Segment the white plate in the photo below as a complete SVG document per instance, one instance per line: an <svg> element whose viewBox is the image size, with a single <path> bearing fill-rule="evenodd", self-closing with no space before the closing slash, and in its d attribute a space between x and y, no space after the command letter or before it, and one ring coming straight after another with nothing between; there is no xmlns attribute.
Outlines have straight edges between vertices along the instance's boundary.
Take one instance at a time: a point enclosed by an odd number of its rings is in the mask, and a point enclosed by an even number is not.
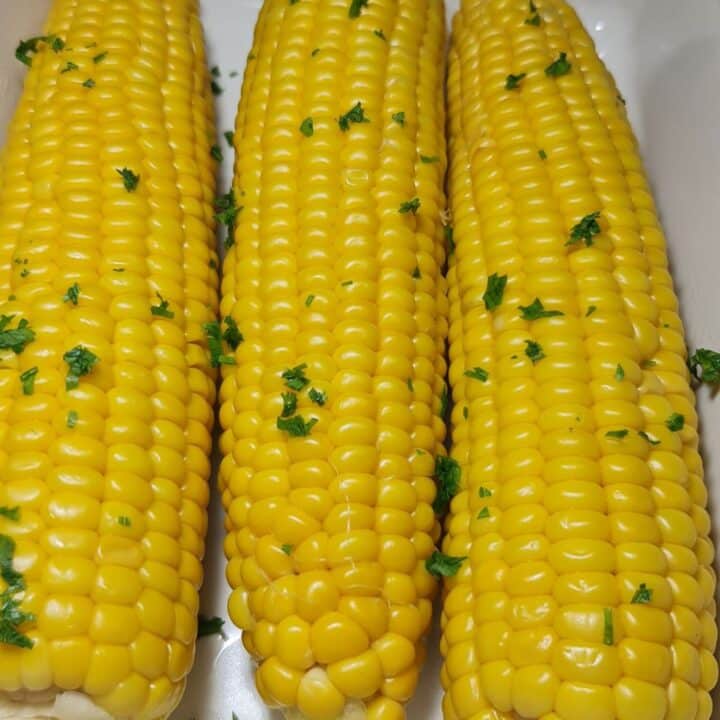
<svg viewBox="0 0 720 720"><path fill-rule="evenodd" d="M616 79L624 97L647 165L669 241L670 256L690 346L720 348L720 238L717 208L720 203L720 40L720 1L714 0L575 0L575 5ZM240 720L278 720L280 716L265 709L254 692L251 666L236 631L228 621L225 638L211 637L199 641L195 668L189 679L187 694L171 720L230 720L233 711ZM247 54L250 48L259 0L201 0L211 65L219 65L224 92L218 97L218 130L232 129ZM19 94L24 70L11 56L18 39L37 33L50 0L0 0L0 140ZM226 617L225 605L228 590L224 577L221 513L216 493L211 506L211 521L202 604L204 614ZM707 388L700 389L699 398L707 474L715 528L720 518L720 444L707 428L720 428L720 397L713 401ZM436 634L430 640L431 651L417 694L408 711L408 720L440 720L439 654ZM228 186L232 155L224 145L226 158L222 171L222 187ZM449 18L458 5L456 0L446 2ZM720 720L720 708L716 708L713 719ZM235 78L228 75L232 69L239 73Z"/></svg>

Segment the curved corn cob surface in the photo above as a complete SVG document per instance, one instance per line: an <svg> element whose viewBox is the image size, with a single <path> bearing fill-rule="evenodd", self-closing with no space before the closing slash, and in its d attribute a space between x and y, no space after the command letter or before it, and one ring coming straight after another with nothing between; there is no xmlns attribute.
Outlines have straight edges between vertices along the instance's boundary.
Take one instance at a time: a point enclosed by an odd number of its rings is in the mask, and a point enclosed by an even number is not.
<svg viewBox="0 0 720 720"><path fill-rule="evenodd" d="M462 467L461 489L452 502L444 551L468 559L447 585L442 622L444 713L446 720L536 717L546 720L707 720L711 713L710 691L717 679L713 555L693 392L689 384L685 342L657 214L621 97L574 11L560 0L466 0L454 21L448 85L450 128L450 199L457 248L450 266L450 379L453 397L453 454Z"/></svg>
<svg viewBox="0 0 720 720"><path fill-rule="evenodd" d="M267 0L262 8L245 77L235 133L237 155L233 190L239 207L234 238L224 263L221 315L235 320L245 340L227 360L221 392L221 488L226 517L230 617L243 631L244 645L258 663L256 686L268 705L285 709L287 718L396 720L404 717L403 705L416 687L436 582L424 567L440 531L432 509L434 456L442 451L445 430L441 416L446 315L441 214L444 209L443 6L436 0L302 0Z"/></svg>
<svg viewBox="0 0 720 720"><path fill-rule="evenodd" d="M214 162L210 155L214 115L195 0L55 0L43 39L17 51L31 65L0 163L0 631L0 718L55 718L59 720L148 720L167 717L179 700L193 660L206 519L214 382L202 326L216 317L218 298L213 226Z"/></svg>

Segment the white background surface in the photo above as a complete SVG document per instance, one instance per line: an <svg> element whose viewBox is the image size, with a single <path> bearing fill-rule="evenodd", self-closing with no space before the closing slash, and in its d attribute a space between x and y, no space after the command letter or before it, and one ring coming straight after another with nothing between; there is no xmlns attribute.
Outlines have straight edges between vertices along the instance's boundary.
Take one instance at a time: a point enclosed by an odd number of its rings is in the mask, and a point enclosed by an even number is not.
<svg viewBox="0 0 720 720"><path fill-rule="evenodd" d="M629 111L653 185L668 239L671 261L690 347L720 348L720 76L720 0L575 0L574 4L597 43L601 55L615 75ZM171 720L230 720L233 711L240 720L277 720L279 716L264 709L253 689L251 666L235 629L227 622L225 638L212 637L199 640L196 663L184 701ZM232 155L220 133L231 128L260 0L200 0L211 62L222 70L218 81L224 92L217 98L219 142L225 155L221 190L229 185ZM18 39L39 33L50 0L0 0L0 141L20 91L25 68L13 58ZM706 387L699 394L705 460L715 529L720 526L720 397L714 400ZM212 505L202 612L225 617L226 587L222 551L222 518L216 493ZM417 696L408 708L408 720L441 720L438 652L431 650ZM449 18L457 6L457 0L446 2ZM430 638L431 648L437 648L437 635ZM716 708L713 719L720 720L720 708ZM231 69L240 73L231 78Z"/></svg>

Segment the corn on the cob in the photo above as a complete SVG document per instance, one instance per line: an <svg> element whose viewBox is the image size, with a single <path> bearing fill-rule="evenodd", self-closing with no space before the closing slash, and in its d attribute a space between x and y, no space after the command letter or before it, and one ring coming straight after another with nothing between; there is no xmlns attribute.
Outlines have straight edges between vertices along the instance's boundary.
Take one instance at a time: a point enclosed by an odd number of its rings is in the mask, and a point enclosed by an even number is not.
<svg viewBox="0 0 720 720"><path fill-rule="evenodd" d="M447 586L443 615L444 715L447 720L525 717L551 720L708 720L712 709L709 693L717 679L713 557L694 402L685 361L686 350L666 255L665 242L621 96L574 12L561 0L466 0L454 22L448 85L450 128L450 200L457 248L450 269L450 379L454 403L452 452L462 468L461 489L452 502L445 551L469 559Z"/></svg>
<svg viewBox="0 0 720 720"><path fill-rule="evenodd" d="M443 8L438 0L302 0L266 0L260 15L237 118L234 193L239 205L233 244L225 260L220 314L234 319L245 337L225 371L221 392L221 491L227 514L227 576L231 586L230 617L242 628L245 647L260 662L255 682L264 700L294 718L397 720L416 685L436 582L424 567L439 531L432 508L434 454L441 452L445 425L440 417L446 328L441 213L444 209Z"/></svg>
<svg viewBox="0 0 720 720"><path fill-rule="evenodd" d="M213 224L214 163L211 158L212 106L196 0L154 3L137 0L55 0L44 37L21 44L16 55L31 65L0 163L0 617L0 718L37 717L65 720L150 719L166 717L179 700L193 658L205 528L214 383L201 326L216 317L217 303Z"/></svg>

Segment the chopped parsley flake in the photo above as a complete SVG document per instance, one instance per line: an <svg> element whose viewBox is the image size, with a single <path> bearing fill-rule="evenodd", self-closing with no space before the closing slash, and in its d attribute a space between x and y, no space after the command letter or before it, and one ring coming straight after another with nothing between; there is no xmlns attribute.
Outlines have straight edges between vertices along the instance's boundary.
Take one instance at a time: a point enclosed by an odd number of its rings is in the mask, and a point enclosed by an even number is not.
<svg viewBox="0 0 720 720"><path fill-rule="evenodd" d="M649 436L647 432L643 431L638 431L638 435L652 445L659 445L661 441L659 440L654 439Z"/></svg>
<svg viewBox="0 0 720 720"><path fill-rule="evenodd" d="M127 192L132 192L136 190L141 176L135 174L133 171L127 168L122 169L116 169L116 171L122 178L124 186Z"/></svg>
<svg viewBox="0 0 720 720"><path fill-rule="evenodd" d="M174 318L174 312L169 309L169 301L165 300L159 292L155 292L159 300L159 304L151 306L151 314L154 316L158 316L167 318L171 319Z"/></svg>
<svg viewBox="0 0 720 720"><path fill-rule="evenodd" d="M6 329L15 317L14 315L2 315L0 318L0 350L12 349L15 354L20 354L25 348L30 343L35 339L35 333L30 327L28 321L24 318L19 321L17 328L11 329Z"/></svg>
<svg viewBox="0 0 720 720"><path fill-rule="evenodd" d="M469 415L469 408L466 406L464 406L462 411L463 417L466 421L468 419Z"/></svg>
<svg viewBox="0 0 720 720"><path fill-rule="evenodd" d="M0 516L14 522L19 522L20 518L20 506L12 507L4 506L0 506Z"/></svg>
<svg viewBox="0 0 720 720"><path fill-rule="evenodd" d="M320 406L324 406L327 401L327 396L325 392L312 387L309 391L308 396L311 401L312 402Z"/></svg>
<svg viewBox="0 0 720 720"><path fill-rule="evenodd" d="M391 116L393 121L400 125L400 126L404 126L405 122L405 115L404 111L400 111L395 113Z"/></svg>
<svg viewBox="0 0 720 720"><path fill-rule="evenodd" d="M19 631L19 627L26 623L35 621L35 616L31 613L23 612L20 608L20 602L13 596L25 590L25 584L23 576L12 567L15 550L15 543L13 539L4 535L0 535L0 575L7 585L6 589L0 594L0 644L13 645L25 649L33 648L33 641L28 637Z"/></svg>
<svg viewBox="0 0 720 720"><path fill-rule="evenodd" d="M382 29L375 29L373 32L375 36L376 36L381 39L381 40L386 41L386 37Z"/></svg>
<svg viewBox="0 0 720 720"><path fill-rule="evenodd" d="M574 244L584 240L586 247L593 245L593 237L602 231L597 221L600 215L600 211L596 211L585 216L574 226L572 227L569 240L565 244L566 246Z"/></svg>
<svg viewBox="0 0 720 720"><path fill-rule="evenodd" d="M232 131L224 131L223 135L228 145L228 146L232 147L234 142L234 132Z"/></svg>
<svg viewBox="0 0 720 720"><path fill-rule="evenodd" d="M75 63L71 61L68 61L65 66L61 69L60 73L62 74L79 69L79 66Z"/></svg>
<svg viewBox="0 0 720 720"><path fill-rule="evenodd" d="M298 415L288 418L277 417L276 425L279 430L287 432L290 436L297 437L302 437L310 435L312 427L317 423L317 419L313 418L306 422L303 417Z"/></svg>
<svg viewBox="0 0 720 720"><path fill-rule="evenodd" d="M365 116L363 107L361 102L357 102L348 112L338 118L338 123L341 130L346 131L350 129L351 123L367 123L371 121Z"/></svg>
<svg viewBox="0 0 720 720"><path fill-rule="evenodd" d="M665 422L667 428L671 431L676 432L682 430L684 426L684 417L681 413L674 412L669 416Z"/></svg>
<svg viewBox="0 0 720 720"><path fill-rule="evenodd" d="M78 305L79 295L80 289L78 283L76 282L68 288L66 292L63 297L63 302L70 302L74 305Z"/></svg>
<svg viewBox="0 0 720 720"><path fill-rule="evenodd" d="M547 154L545 150L543 149L539 149L538 154L541 160L546 160L547 158Z"/></svg>
<svg viewBox="0 0 720 720"><path fill-rule="evenodd" d="M622 429L618 430L606 431L605 436L610 438L617 439L624 439L628 434L630 432L626 429Z"/></svg>
<svg viewBox="0 0 720 720"><path fill-rule="evenodd" d="M520 86L520 82L526 77L526 73L522 73L517 75L509 74L506 78L505 85L505 89L510 90L518 89Z"/></svg>
<svg viewBox="0 0 720 720"><path fill-rule="evenodd" d="M70 410L67 415L66 422L67 427L71 429L75 427L79 418L78 412L74 410Z"/></svg>
<svg viewBox="0 0 720 720"><path fill-rule="evenodd" d="M90 89L94 88L96 84L93 78L87 78L82 84L83 87Z"/></svg>
<svg viewBox="0 0 720 720"><path fill-rule="evenodd" d="M444 419L446 417L449 405L449 395L447 383L443 383L440 396L440 404L439 417Z"/></svg>
<svg viewBox="0 0 720 720"><path fill-rule="evenodd" d="M283 407L281 413L281 417L288 417L292 416L295 412L297 408L297 397L294 393L290 392L282 392L281 395L283 403Z"/></svg>
<svg viewBox="0 0 720 720"><path fill-rule="evenodd" d="M709 349L700 348L689 359L688 364L691 372L695 378L699 381L710 384L718 384L720 381L720 353Z"/></svg>
<svg viewBox="0 0 720 720"><path fill-rule="evenodd" d="M211 367L218 367L221 365L235 365L237 360L231 355L223 353L223 334L221 330L220 323L216 321L214 321L203 324L203 329L207 338L211 362Z"/></svg>
<svg viewBox="0 0 720 720"><path fill-rule="evenodd" d="M479 512L477 516L477 519L486 519L490 517L490 511L489 507L485 506Z"/></svg>
<svg viewBox="0 0 720 720"><path fill-rule="evenodd" d="M468 558L465 556L461 557L449 556L435 550L431 556L427 558L425 565L428 572L438 578L443 577L451 577L457 574L462 564Z"/></svg>
<svg viewBox="0 0 720 720"><path fill-rule="evenodd" d="M232 350L236 350L239 345L245 340L235 321L231 316L225 316L224 321L227 326L222 335L223 340L229 345Z"/></svg>
<svg viewBox="0 0 720 720"><path fill-rule="evenodd" d="M215 211L215 219L227 228L227 235L224 244L227 250L234 244L234 233L237 216L244 206L237 206L234 191L232 187L227 193L216 198L214 207Z"/></svg>
<svg viewBox="0 0 720 720"><path fill-rule="evenodd" d="M540 344L534 341L527 340L526 343L525 353L528 358L535 364L545 357L546 357L544 353Z"/></svg>
<svg viewBox="0 0 720 720"><path fill-rule="evenodd" d="M437 486L437 493L432 506L434 510L437 514L442 514L447 511L451 500L456 494L460 487L461 473L461 469L458 463L454 458L444 455L437 455L435 462L435 478Z"/></svg>
<svg viewBox="0 0 720 720"><path fill-rule="evenodd" d="M603 635L603 642L605 645L612 646L614 642L613 616L612 609L608 608L604 608L603 611L604 622Z"/></svg>
<svg viewBox="0 0 720 720"><path fill-rule="evenodd" d="M320 48L315 48L311 53L311 57L315 57L320 51Z"/></svg>
<svg viewBox="0 0 720 720"><path fill-rule="evenodd" d="M445 237L447 247L447 251L448 257L454 254L455 250L454 233L454 228L450 225L445 225L443 229Z"/></svg>
<svg viewBox="0 0 720 720"><path fill-rule="evenodd" d="M32 37L26 40L21 40L18 45L15 51L15 58L27 66L32 66L32 59L31 54L36 54L39 50L38 45L42 43L49 45L56 54L64 48L64 41L60 38L52 34L45 36L38 36Z"/></svg>
<svg viewBox="0 0 720 720"><path fill-rule="evenodd" d="M210 155L218 162L223 162L223 156L222 151L219 145L213 144L210 149Z"/></svg>
<svg viewBox="0 0 720 720"><path fill-rule="evenodd" d="M34 391L34 383L39 370L37 366L35 366L27 370L20 375L20 379L22 386L22 391L24 395L32 395Z"/></svg>
<svg viewBox="0 0 720 720"><path fill-rule="evenodd" d="M422 155L421 153L420 157L421 163L426 164L430 164L437 163L440 161L440 157L436 155L434 156L430 156Z"/></svg>
<svg viewBox="0 0 720 720"><path fill-rule="evenodd" d="M496 272L488 277L486 289L483 295L483 301L487 310L491 311L499 307L502 301L507 282L507 275L499 276Z"/></svg>
<svg viewBox="0 0 720 720"><path fill-rule="evenodd" d="M565 52L561 52L558 58L545 68L545 74L550 77L557 77L565 75L569 73L571 69L571 63L567 60L567 56Z"/></svg>
<svg viewBox="0 0 720 720"><path fill-rule="evenodd" d="M536 297L530 305L526 306L519 306L519 310L521 311L521 315L524 320L532 321L544 318L550 318L564 315L563 312L556 310L545 310L542 302Z"/></svg>
<svg viewBox="0 0 720 720"><path fill-rule="evenodd" d="M622 365L618 364L616 367L614 375L616 380L620 381L624 380L625 376L624 367L623 369Z"/></svg>
<svg viewBox="0 0 720 720"><path fill-rule="evenodd" d="M652 598L653 590L647 587L645 583L641 583L638 588L633 595L631 600L631 604L647 604L651 602Z"/></svg>
<svg viewBox="0 0 720 720"><path fill-rule="evenodd" d="M198 623L197 636L198 638L215 635L222 635L222 629L225 621L219 617L212 617L210 618L202 615L198 615Z"/></svg>
<svg viewBox="0 0 720 720"><path fill-rule="evenodd" d="M341 286L346 287L353 285L353 281L351 280L347 280L342 282L341 281Z"/></svg>
<svg viewBox="0 0 720 720"><path fill-rule="evenodd" d="M215 81L217 80L212 79L210 83L211 90L213 94L213 95L218 96L223 93L223 88Z"/></svg>
<svg viewBox="0 0 720 720"><path fill-rule="evenodd" d="M412 392L414 392L414 387L413 383L412 378L408 378L406 382L408 389Z"/></svg>
<svg viewBox="0 0 720 720"><path fill-rule="evenodd" d="M289 556L291 555L293 550L293 545L291 544L286 544L288 543L281 545L281 549L283 553Z"/></svg>
<svg viewBox="0 0 720 720"><path fill-rule="evenodd" d="M402 202L399 207L399 213L404 214L413 213L411 214L416 215L420 207L420 199L416 197L409 201Z"/></svg>
<svg viewBox="0 0 720 720"><path fill-rule="evenodd" d="M534 26L539 26L541 22L541 19L536 7L532 1L530 0L529 4L529 8L530 16L524 20L524 24Z"/></svg>
<svg viewBox="0 0 720 720"><path fill-rule="evenodd" d="M214 77L220 77L220 70L218 66L213 66L210 71L211 75Z"/></svg>
<svg viewBox="0 0 720 720"><path fill-rule="evenodd" d="M120 516L117 518L118 524L119 524L124 527L131 527L131 521L129 517L125 516Z"/></svg>
<svg viewBox="0 0 720 720"><path fill-rule="evenodd" d="M107 52L107 51L98 54L93 57L93 61L96 65L97 64L103 61L106 57L108 53Z"/></svg>
<svg viewBox="0 0 720 720"><path fill-rule="evenodd" d="M416 266L412 273L412 277L415 279L420 279L421 277L421 271L420 273L419 267Z"/></svg>
<svg viewBox="0 0 720 720"><path fill-rule="evenodd" d="M587 310L585 316L588 317L594 313L597 309L598 308L594 305L590 305Z"/></svg>
<svg viewBox="0 0 720 720"><path fill-rule="evenodd" d="M66 390L70 390L79 386L79 378L90 373L92 369L99 359L96 355L82 345L78 345L65 353L63 357L68 366L68 373L66 377Z"/></svg>
<svg viewBox="0 0 720 720"><path fill-rule="evenodd" d="M492 492L487 488L483 486L481 486L478 493L480 498L488 497L492 496Z"/></svg>
<svg viewBox="0 0 720 720"><path fill-rule="evenodd" d="M308 366L304 363L284 371L281 376L285 381L285 385L289 388L298 392L303 390L306 386L310 384L310 380L305 376L304 371Z"/></svg>
<svg viewBox="0 0 720 720"><path fill-rule="evenodd" d="M362 8L368 6L369 0L351 0L348 12L348 16L353 19L359 17L361 13Z"/></svg>
<svg viewBox="0 0 720 720"><path fill-rule="evenodd" d="M314 125L312 117L306 117L302 122L299 127L300 131L303 135L307 137L311 137L314 133Z"/></svg>
<svg viewBox="0 0 720 720"><path fill-rule="evenodd" d="M306 297L305 301L305 305L306 307L310 307L313 302L315 298L315 295L311 294Z"/></svg>
<svg viewBox="0 0 720 720"><path fill-rule="evenodd" d="M489 374L484 368L476 367L471 369L464 372L465 376L482 382L486 382L489 378Z"/></svg>

